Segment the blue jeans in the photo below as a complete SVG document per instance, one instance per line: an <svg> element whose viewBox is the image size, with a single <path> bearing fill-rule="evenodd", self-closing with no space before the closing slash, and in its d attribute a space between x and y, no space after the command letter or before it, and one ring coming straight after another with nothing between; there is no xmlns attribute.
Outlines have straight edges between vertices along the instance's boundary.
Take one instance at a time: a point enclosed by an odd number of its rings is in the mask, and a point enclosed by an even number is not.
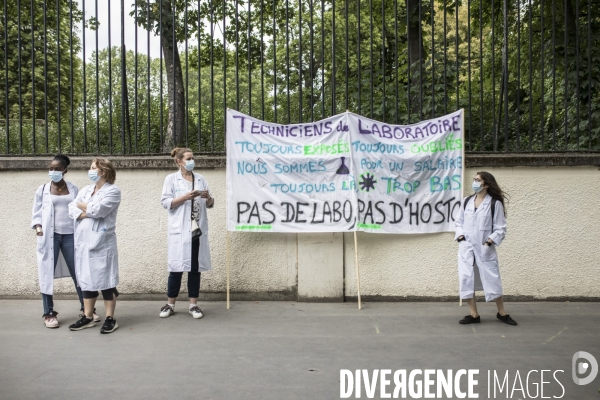
<svg viewBox="0 0 600 400"><path fill-rule="evenodd" d="M70 274L72 278L76 288L81 307L83 310L83 299L81 290L77 283L75 268L74 234L59 234L55 232L54 235L54 268L56 268L59 256L59 251L62 251L65 260ZM43 306L44 310L44 315L48 315L54 312L53 307L53 297L54 296L42 293Z"/></svg>

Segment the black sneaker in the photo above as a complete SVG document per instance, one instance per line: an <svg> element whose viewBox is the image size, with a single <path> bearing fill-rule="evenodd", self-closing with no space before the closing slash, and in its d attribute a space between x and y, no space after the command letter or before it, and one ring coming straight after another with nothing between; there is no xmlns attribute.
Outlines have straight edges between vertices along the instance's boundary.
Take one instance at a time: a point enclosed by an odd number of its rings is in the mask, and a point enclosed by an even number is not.
<svg viewBox="0 0 600 400"><path fill-rule="evenodd" d="M468 315L463 318L463 319L459 321L459 324L467 324L476 323L480 323L480 316L474 317L470 316L472 315Z"/></svg>
<svg viewBox="0 0 600 400"><path fill-rule="evenodd" d="M80 315L81 318L75 323L69 326L69 330L76 331L84 329L93 327L96 325L93 319L94 318L88 318L84 315Z"/></svg>
<svg viewBox="0 0 600 400"><path fill-rule="evenodd" d="M498 313L497 314L497 318L501 321L507 324L515 326L517 325L517 322L512 319L509 314L507 314L504 316L503 316Z"/></svg>
<svg viewBox="0 0 600 400"><path fill-rule="evenodd" d="M93 313L93 318L94 322L100 322L101 320L101 318L97 315L96 310L96 308L94 308ZM84 309L82 308L81 307L80 311L83 315L84 312Z"/></svg>
<svg viewBox="0 0 600 400"><path fill-rule="evenodd" d="M118 328L118 325L116 320L112 317L108 316L105 320L104 324L100 330L101 335L102 334L107 334L112 332Z"/></svg>

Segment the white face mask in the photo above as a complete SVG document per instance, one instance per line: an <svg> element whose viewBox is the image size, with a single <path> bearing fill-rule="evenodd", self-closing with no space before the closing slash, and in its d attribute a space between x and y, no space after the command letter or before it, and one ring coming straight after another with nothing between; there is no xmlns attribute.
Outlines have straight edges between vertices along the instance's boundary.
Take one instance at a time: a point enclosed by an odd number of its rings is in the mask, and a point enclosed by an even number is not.
<svg viewBox="0 0 600 400"><path fill-rule="evenodd" d="M95 183L96 182L100 179L100 176L98 176L98 170L89 170L88 172L88 176L91 181Z"/></svg>
<svg viewBox="0 0 600 400"><path fill-rule="evenodd" d="M187 160L185 163L184 168L188 171L192 171L194 169L195 165L195 164L194 160Z"/></svg>
<svg viewBox="0 0 600 400"><path fill-rule="evenodd" d="M48 175L54 183L56 183L60 182L63 178L63 172L61 171L49 171Z"/></svg>
<svg viewBox="0 0 600 400"><path fill-rule="evenodd" d="M472 188L475 193L479 193L483 188L481 183L476 181L473 181L472 184Z"/></svg>

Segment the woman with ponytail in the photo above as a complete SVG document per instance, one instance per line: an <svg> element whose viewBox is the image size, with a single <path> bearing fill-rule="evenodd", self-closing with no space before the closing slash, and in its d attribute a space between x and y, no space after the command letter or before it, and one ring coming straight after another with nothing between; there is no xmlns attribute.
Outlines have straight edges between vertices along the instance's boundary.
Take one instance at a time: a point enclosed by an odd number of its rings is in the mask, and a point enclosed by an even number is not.
<svg viewBox="0 0 600 400"><path fill-rule="evenodd" d="M160 309L160 317L165 318L174 314L176 300L180 290L183 272L188 272L188 279L189 313L196 319L202 318L203 314L197 303L200 287L201 272L211 270L210 248L209 250L207 208L214 207L214 201L205 178L201 175L193 172L195 165L193 152L188 148L174 148L171 153L178 170L165 178L161 199L161 203L168 213L168 267L169 273L167 289L168 303Z"/></svg>
<svg viewBox="0 0 600 400"><path fill-rule="evenodd" d="M503 241L506 233L505 202L506 196L491 173L481 171L477 173L472 183L472 188L475 194L468 196L461 204L459 215L455 223L456 230L455 239L459 244L458 259L458 269L461 299L465 300L470 308L470 315L466 316L458 323L463 324L480 323L480 319L475 302L475 290L484 290L486 301L494 301L498 307L497 319L510 325L518 325L505 311L503 300L503 292L496 249Z"/></svg>

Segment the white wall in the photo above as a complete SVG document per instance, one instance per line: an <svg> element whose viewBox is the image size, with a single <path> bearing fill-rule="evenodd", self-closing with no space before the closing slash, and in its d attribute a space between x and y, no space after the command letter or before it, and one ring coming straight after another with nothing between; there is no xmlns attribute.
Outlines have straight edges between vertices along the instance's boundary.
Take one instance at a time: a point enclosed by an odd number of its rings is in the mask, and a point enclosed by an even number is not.
<svg viewBox="0 0 600 400"><path fill-rule="evenodd" d="M600 175L598 167L550 167L516 168L479 168L466 170L467 178L475 175L477 171L485 170L492 173L500 184L510 195L507 211L508 230L503 244L497 248L505 295L542 299L557 297L600 297ZM417 236L390 236L359 233L359 261L362 295L379 296L402 296L433 297L456 296L458 284L456 260L457 246L451 233ZM353 237L345 234L345 296L356 296Z"/></svg>
<svg viewBox="0 0 600 400"><path fill-rule="evenodd" d="M525 167L488 169L511 196L508 208L508 232L505 242L498 249L505 294L540 299L562 297L578 298L587 297L600 298L600 225L596 216L600 211L600 173L597 167ZM331 235L316 239L311 234L235 233L230 234L231 256L231 290L235 293L247 293L244 298L295 298L296 294L305 299L330 298L340 300L340 292L347 296L356 296L353 234ZM361 295L393 299L404 297L457 298L456 246L450 233L426 235L382 235L358 233ZM164 294L166 286L166 214L159 202L163 179L171 171L142 169L117 171L117 185L122 189L122 202L119 212L117 232L120 264L120 291L127 294ZM0 192L3 204L0 213L0 295L36 296L39 292L34 232L29 228L33 195L38 185L46 182L46 171L28 172L0 171ZM224 293L226 284L225 169L199 171L206 177L216 199L215 209L209 210L209 235L214 269L202 275L202 292ZM81 187L88 183L86 171L71 171L66 177ZM57 280L56 293L73 293L73 286L69 279ZM467 176L473 176L477 170L467 170Z"/></svg>
<svg viewBox="0 0 600 400"><path fill-rule="evenodd" d="M160 204L160 195L165 176L173 171L153 170L118 170L116 185L122 189L122 200L118 216L117 233L119 253L120 275L119 291L125 293L165 293L167 278L166 226L167 214ZM39 292L36 256L35 252L36 240L34 232L30 227L32 202L35 189L47 179L47 171L33 172L0 172L0 191L4 205L0 210L0 295L31 295ZM232 290L240 292L294 292L297 280L296 261L296 235L271 235L259 233L255 234L232 234L231 239L231 272ZM206 178L216 200L215 207L209 210L209 233L213 270L202 274L202 292L225 292L226 285L225 169L200 171ZM81 188L89 183L86 171L71 171L65 177ZM59 279L56 293L72 293L74 288L69 279ZM185 277L181 291L186 291ZM291 239L292 247L287 245Z"/></svg>

